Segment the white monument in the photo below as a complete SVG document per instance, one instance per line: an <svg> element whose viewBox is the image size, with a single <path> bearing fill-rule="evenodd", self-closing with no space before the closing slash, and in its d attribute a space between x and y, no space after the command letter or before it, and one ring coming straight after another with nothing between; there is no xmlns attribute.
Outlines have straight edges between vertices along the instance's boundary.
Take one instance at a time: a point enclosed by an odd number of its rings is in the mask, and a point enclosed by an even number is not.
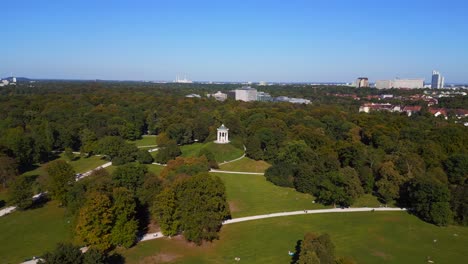
<svg viewBox="0 0 468 264"><path fill-rule="evenodd" d="M215 143L220 144L226 144L230 142L229 139L228 133L229 129L224 126L224 124L222 124L217 130L217 139L215 142Z"/></svg>

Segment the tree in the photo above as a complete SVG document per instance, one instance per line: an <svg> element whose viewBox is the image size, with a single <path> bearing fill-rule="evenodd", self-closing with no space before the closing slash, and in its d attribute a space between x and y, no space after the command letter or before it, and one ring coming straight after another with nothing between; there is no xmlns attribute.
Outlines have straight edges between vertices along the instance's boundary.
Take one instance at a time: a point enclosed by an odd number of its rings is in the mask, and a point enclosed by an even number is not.
<svg viewBox="0 0 468 264"><path fill-rule="evenodd" d="M178 176L182 175L189 176L193 176L203 172L208 172L210 168L207 158L203 156L201 157L178 157L174 160L171 160L163 170L159 176L164 179L174 180Z"/></svg>
<svg viewBox="0 0 468 264"><path fill-rule="evenodd" d="M138 222L136 218L136 202L131 192L125 188L122 187L114 189L113 194L113 202L112 211L115 218L113 227L111 233L112 241L113 245L118 245L123 247L128 248L134 244L136 240L137 236L138 226Z"/></svg>
<svg viewBox="0 0 468 264"><path fill-rule="evenodd" d="M11 185L9 192L10 197L9 198L10 203L17 206L20 210L23 210L29 208L33 203L33 198L32 200L33 193L31 183L26 176L20 176L15 179L15 180Z"/></svg>
<svg viewBox="0 0 468 264"><path fill-rule="evenodd" d="M75 182L75 172L72 166L65 161L61 160L57 160L50 162L46 169L48 174L48 188L50 193L54 199L58 200L61 204L66 205L66 195L69 190Z"/></svg>
<svg viewBox="0 0 468 264"><path fill-rule="evenodd" d="M295 170L293 165L292 164L282 163L277 163L279 164L274 164L266 170L265 175L266 179L276 185L286 187L294 187L294 178Z"/></svg>
<svg viewBox="0 0 468 264"><path fill-rule="evenodd" d="M424 220L442 226L449 224L452 217L452 213L450 209L450 194L447 185L441 183L435 179L424 177L417 177L410 182L409 189L410 201L412 210L420 217Z"/></svg>
<svg viewBox="0 0 468 264"><path fill-rule="evenodd" d="M154 160L150 153L148 151L144 150L138 150L136 157L136 160L141 163L144 164L151 164Z"/></svg>
<svg viewBox="0 0 468 264"><path fill-rule="evenodd" d="M375 183L375 181L372 170L371 168L367 166L364 166L359 169L359 177L363 188L366 194L367 193L371 193L373 190Z"/></svg>
<svg viewBox="0 0 468 264"><path fill-rule="evenodd" d="M247 137L246 144L246 155L250 158L254 159L255 160L259 160L263 159L263 152L261 148L261 143L260 139L256 135L252 135L252 136Z"/></svg>
<svg viewBox="0 0 468 264"><path fill-rule="evenodd" d="M445 161L444 165L448 175L449 182L453 184L461 184L467 181L468 177L468 154L453 154Z"/></svg>
<svg viewBox="0 0 468 264"><path fill-rule="evenodd" d="M293 165L297 165L303 163L308 163L315 159L315 154L307 145L304 140L294 141L287 142L285 146L279 150L277 157L275 161L277 163L285 163Z"/></svg>
<svg viewBox="0 0 468 264"><path fill-rule="evenodd" d="M164 164L168 163L168 161L172 160L181 155L182 153L180 149L180 148L175 141L171 141L167 143L167 146L159 149L156 156L156 162Z"/></svg>
<svg viewBox="0 0 468 264"><path fill-rule="evenodd" d="M339 172L330 172L322 181L319 186L319 190L317 196L320 201L326 204L332 204L336 207L336 204L343 205L348 205L351 203L350 198L346 193L343 187L344 183L344 179Z"/></svg>
<svg viewBox="0 0 468 264"><path fill-rule="evenodd" d="M350 203L347 205L351 205L354 201L354 200L358 198L364 194L364 189L363 189L358 175L355 169L354 169L350 167L346 167L341 169L340 168L340 172L343 176L344 178L344 186L345 192L351 199Z"/></svg>
<svg viewBox="0 0 468 264"><path fill-rule="evenodd" d="M113 161L114 165L121 165L135 160L138 150L138 149L134 144L126 143L124 139L120 137L116 136L108 136L98 140L95 150L96 153L105 155L109 157L109 159Z"/></svg>
<svg viewBox="0 0 468 264"><path fill-rule="evenodd" d="M112 244L112 238L111 233L113 225L113 220L112 203L108 196L95 192L88 194L88 198L84 206L80 209L75 230L78 239L83 243L99 250L106 250L110 248Z"/></svg>
<svg viewBox="0 0 468 264"><path fill-rule="evenodd" d="M176 216L180 217L181 226L185 238L200 245L203 240L211 241L218 238L218 232L222 226L222 221L227 219L230 216L229 207L226 200L225 189L224 185L219 177L206 174L200 174L184 181L180 184L175 186L175 191L177 199L177 205Z"/></svg>
<svg viewBox="0 0 468 264"><path fill-rule="evenodd" d="M107 259L107 255L98 250L91 248L87 250L85 254L83 254L83 259L82 263L85 264L103 264L110 263Z"/></svg>
<svg viewBox="0 0 468 264"><path fill-rule="evenodd" d="M67 149L66 147L64 153L65 157L69 160L67 161L73 161L75 157L74 158L73 150L71 148L67 147Z"/></svg>
<svg viewBox="0 0 468 264"><path fill-rule="evenodd" d="M145 179L142 186L138 189L137 193L137 197L140 203L145 206L148 206L152 204L158 194L162 191L163 187L163 183L161 179L158 177L150 173L146 173Z"/></svg>
<svg viewBox="0 0 468 264"><path fill-rule="evenodd" d="M198 156L201 157L201 156L205 156L208 161L210 168L218 169L219 167L214 155L210 150L206 148L202 148L200 151Z"/></svg>
<svg viewBox="0 0 468 264"><path fill-rule="evenodd" d="M140 164L127 164L118 167L112 174L112 181L116 187L125 187L135 195L137 191L142 185L145 179L145 175L148 171L147 166Z"/></svg>
<svg viewBox="0 0 468 264"><path fill-rule="evenodd" d="M69 243L59 243L54 250L46 253L44 255L42 258L44 261L39 263L56 264L79 264L83 263L83 256L79 246L75 246Z"/></svg>
<svg viewBox="0 0 468 264"><path fill-rule="evenodd" d="M199 244L204 240L210 241L218 237L218 232L222 225L222 221L228 218L230 214L228 205L226 201L225 189L223 184L219 177L209 175L205 173L190 177L177 180L173 186L162 191L157 197L153 208L153 213L157 219L163 233L170 236L178 234L182 232L187 240Z"/></svg>
<svg viewBox="0 0 468 264"><path fill-rule="evenodd" d="M166 188L158 195L156 197L153 207L153 213L160 227L163 234L167 236L173 236L179 233L180 225L180 221L176 218L175 214L177 207L175 193L172 188Z"/></svg>
<svg viewBox="0 0 468 264"><path fill-rule="evenodd" d="M458 223L462 225L467 226L468 224L468 184L463 184L465 185L460 185L451 187L451 210L453 211L454 215L454 220Z"/></svg>
<svg viewBox="0 0 468 264"><path fill-rule="evenodd" d="M0 155L0 181L4 189L5 188L7 187L9 182L11 182L14 178L14 177L18 175L18 165L15 159L12 158L5 155Z"/></svg>
<svg viewBox="0 0 468 264"><path fill-rule="evenodd" d="M376 182L377 192L381 199L386 203L390 202L392 200L399 198L400 188L404 181L404 179L398 172L395 168L393 162L388 161L381 164L380 168L378 170L379 180Z"/></svg>
<svg viewBox="0 0 468 264"><path fill-rule="evenodd" d="M306 233L300 247L300 253L298 263L303 264L315 263L322 264L335 264L335 249L329 235L325 233L319 236L319 235L312 233Z"/></svg>

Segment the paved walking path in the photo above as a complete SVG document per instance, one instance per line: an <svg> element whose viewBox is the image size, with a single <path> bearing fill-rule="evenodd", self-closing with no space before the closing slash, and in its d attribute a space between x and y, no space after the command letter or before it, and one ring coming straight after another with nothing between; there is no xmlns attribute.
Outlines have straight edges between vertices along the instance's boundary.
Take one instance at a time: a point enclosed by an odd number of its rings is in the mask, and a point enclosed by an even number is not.
<svg viewBox="0 0 468 264"><path fill-rule="evenodd" d="M260 215L246 217L236 218L224 221L223 224L224 225L242 222L262 219L278 217L298 215L307 214L335 213L365 212L369 212L374 211L374 212L389 211L406 211L406 208L396 208L382 207L376 208L363 207L359 208L345 208L343 209L339 208L325 209L307 210L287 212L276 213ZM155 233L149 233L143 236L139 242L162 238L165 237L160 231Z"/></svg>
<svg viewBox="0 0 468 264"><path fill-rule="evenodd" d="M147 148L156 147L159 145L148 145L144 146L137 146L137 148Z"/></svg>
<svg viewBox="0 0 468 264"><path fill-rule="evenodd" d="M78 181L92 174L94 171L108 167L112 165L112 162L108 162L96 168L84 173L79 175L80 176L76 176L76 181ZM15 206L10 206L0 210L0 217L11 213L16 210L17 207ZM32 199L35 200L41 197L48 192L43 192L33 196Z"/></svg>
<svg viewBox="0 0 468 264"><path fill-rule="evenodd" d="M248 172L232 171L218 170L214 169L210 169L210 171L208 172L217 173L234 174L241 174L258 175L264 175L264 173L252 172Z"/></svg>

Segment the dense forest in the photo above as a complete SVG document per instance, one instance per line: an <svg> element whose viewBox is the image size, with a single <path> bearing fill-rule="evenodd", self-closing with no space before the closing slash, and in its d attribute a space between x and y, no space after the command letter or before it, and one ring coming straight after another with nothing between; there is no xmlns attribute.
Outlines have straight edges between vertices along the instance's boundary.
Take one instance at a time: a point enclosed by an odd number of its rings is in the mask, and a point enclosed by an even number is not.
<svg viewBox="0 0 468 264"><path fill-rule="evenodd" d="M117 246L131 246L145 229L149 218L156 219L164 233L171 235L183 232L188 240L198 243L216 238L222 221L229 218L229 209L226 203L224 186L219 178L209 176L206 172L216 165L211 153L204 153L201 157L181 158L179 146L196 142L207 142L215 139L216 128L223 122L230 130L231 136L245 145L247 157L257 160L265 160L272 164L265 174L267 179L277 185L291 187L299 191L314 195L320 203L347 207L365 193L376 195L383 204L405 206L425 221L439 225L456 224L468 225L468 128L442 118L436 118L425 112L408 117L404 114L381 112L367 114L358 112L359 103L351 99L328 96L329 93L342 93L377 94L377 90L340 87L271 86L263 89L273 95L295 96L311 99L311 105L300 105L287 103L226 101L220 102L207 98L185 98L185 94L194 93L202 94L233 89L237 85L188 85L140 83L86 82L38 82L32 87L25 85L0 89L0 171L0 180L4 188L15 189L13 199L23 209L32 205L25 199L33 194L27 184L37 184L41 190L49 190L51 197L59 201L75 219L77 237L85 244L94 245L96 249L105 250ZM17 176L35 164L52 160L55 151L79 151L84 155L103 154L116 165L121 165L114 172L99 171L96 180L87 179L70 185L69 181L74 181L74 173L66 163L54 160L48 168L49 180L45 183L37 179L30 180ZM168 165L160 176L151 174L143 164L153 161L147 152L139 150L127 141L139 139L144 134L158 134L159 151L157 161ZM200 215L190 215L194 205L202 209ZM467 100L457 99L454 104L463 104ZM215 211L208 205L215 205Z"/></svg>

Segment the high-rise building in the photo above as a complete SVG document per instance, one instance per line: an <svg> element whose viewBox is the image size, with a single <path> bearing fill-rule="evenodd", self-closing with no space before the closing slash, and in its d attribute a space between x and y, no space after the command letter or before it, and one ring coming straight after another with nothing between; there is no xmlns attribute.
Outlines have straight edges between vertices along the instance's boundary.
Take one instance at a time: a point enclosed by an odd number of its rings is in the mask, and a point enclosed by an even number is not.
<svg viewBox="0 0 468 264"><path fill-rule="evenodd" d="M250 101L256 101L257 99L257 90L248 86L244 86L246 87L239 88L235 90L235 100L239 100L247 102Z"/></svg>
<svg viewBox="0 0 468 264"><path fill-rule="evenodd" d="M356 88L369 87L369 82L367 77L359 77L358 79L357 77L356 84Z"/></svg>
<svg viewBox="0 0 468 264"><path fill-rule="evenodd" d="M399 88L406 89L411 89L424 88L424 79L396 79L394 80L380 80L376 81L376 88L379 89L389 89L394 88L401 89Z"/></svg>
<svg viewBox="0 0 468 264"><path fill-rule="evenodd" d="M432 77L431 88L434 89L439 89L444 88L444 77L440 75L440 73L439 72L434 70L432 73Z"/></svg>

